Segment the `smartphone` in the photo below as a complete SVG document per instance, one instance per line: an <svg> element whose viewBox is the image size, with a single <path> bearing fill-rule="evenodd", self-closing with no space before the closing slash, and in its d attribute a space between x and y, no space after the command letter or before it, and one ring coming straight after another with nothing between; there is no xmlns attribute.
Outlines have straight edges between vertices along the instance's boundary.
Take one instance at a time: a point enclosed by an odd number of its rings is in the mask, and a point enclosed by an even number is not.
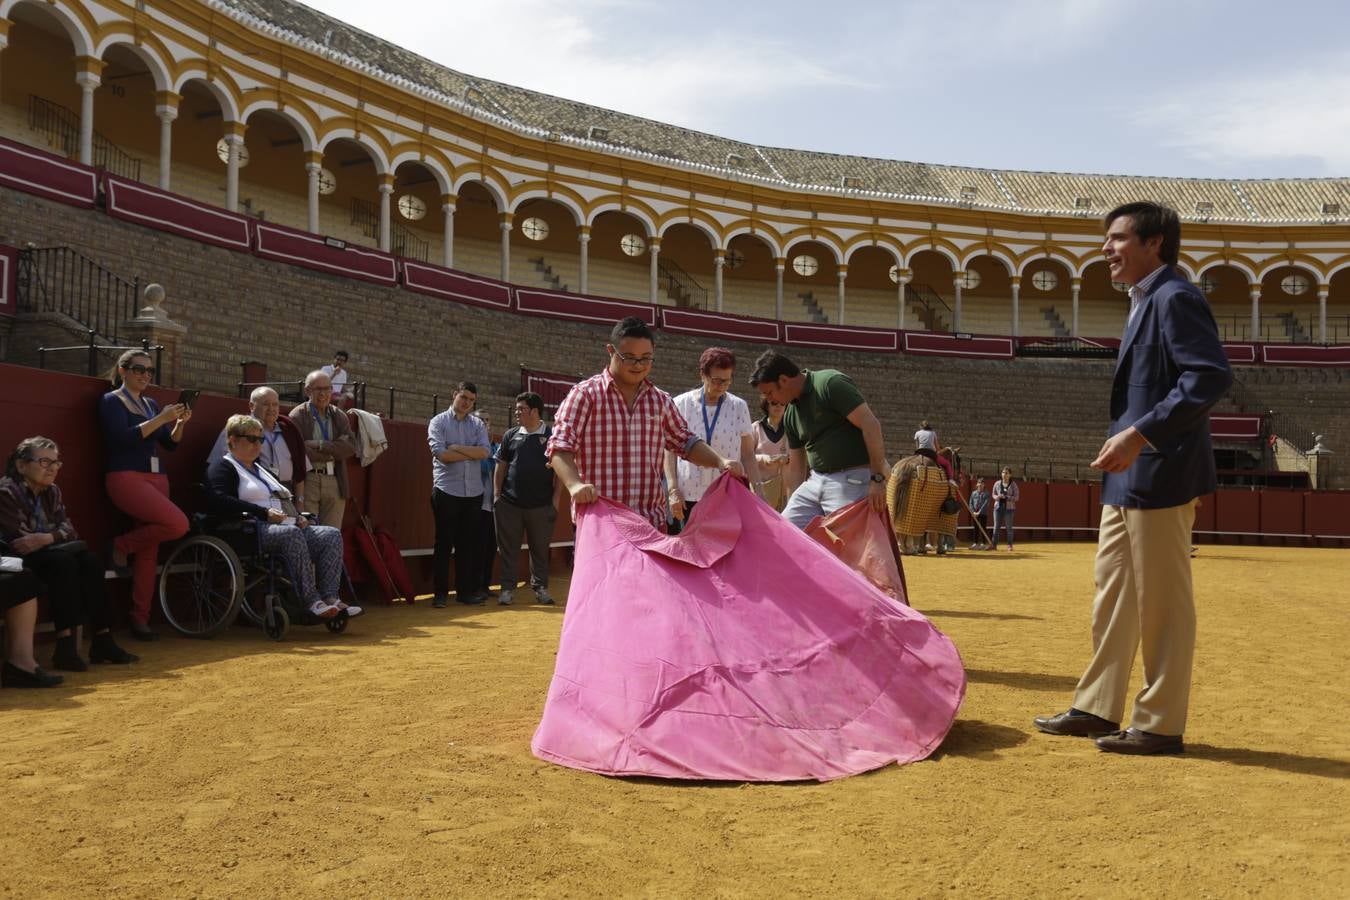
<svg viewBox="0 0 1350 900"><path fill-rule="evenodd" d="M198 390L183 389L181 390L176 402L183 405L191 411L200 393Z"/></svg>

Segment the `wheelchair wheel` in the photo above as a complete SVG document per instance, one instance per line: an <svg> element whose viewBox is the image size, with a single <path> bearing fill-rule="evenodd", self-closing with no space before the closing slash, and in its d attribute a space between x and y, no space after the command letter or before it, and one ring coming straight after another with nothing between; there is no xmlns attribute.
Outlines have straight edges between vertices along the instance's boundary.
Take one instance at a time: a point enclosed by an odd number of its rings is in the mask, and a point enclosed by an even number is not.
<svg viewBox="0 0 1350 900"><path fill-rule="evenodd" d="M165 618L171 626L185 636L203 638L213 636L234 621L238 613L243 587L242 566L236 554L224 541L208 535L195 535L181 542L172 550L161 571L159 582L159 601Z"/></svg>
<svg viewBox="0 0 1350 900"><path fill-rule="evenodd" d="M324 624L331 633L338 634L343 633L349 624L350 618L346 611L342 610L335 616L330 619L325 620Z"/></svg>
<svg viewBox="0 0 1350 900"><path fill-rule="evenodd" d="M285 609L279 605L274 605L263 623L265 634L274 641L282 641L289 627L289 617Z"/></svg>

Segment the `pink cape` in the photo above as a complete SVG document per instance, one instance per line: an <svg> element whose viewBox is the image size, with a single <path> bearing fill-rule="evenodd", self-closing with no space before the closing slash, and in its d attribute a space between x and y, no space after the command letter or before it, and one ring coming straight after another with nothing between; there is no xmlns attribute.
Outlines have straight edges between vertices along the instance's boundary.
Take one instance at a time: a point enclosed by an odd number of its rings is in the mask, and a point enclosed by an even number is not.
<svg viewBox="0 0 1350 900"><path fill-rule="evenodd" d="M580 508L575 564L553 680L531 749L540 759L601 774L746 781L827 780L925 758L939 745L952 723L965 691L965 673L954 645L919 613L894 601L727 476L705 492L682 535L666 537L633 511L604 499Z"/></svg>

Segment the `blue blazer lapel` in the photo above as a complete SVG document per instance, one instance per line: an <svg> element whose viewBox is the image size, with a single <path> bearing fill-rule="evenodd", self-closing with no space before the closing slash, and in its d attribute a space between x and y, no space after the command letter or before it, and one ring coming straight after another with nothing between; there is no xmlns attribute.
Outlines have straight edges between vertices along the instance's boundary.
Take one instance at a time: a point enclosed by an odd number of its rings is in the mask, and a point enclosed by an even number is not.
<svg viewBox="0 0 1350 900"><path fill-rule="evenodd" d="M1137 338L1142 322L1149 313L1154 295L1162 285L1169 281L1173 276L1173 270L1169 266L1158 278L1141 301L1123 336L1117 358L1117 371L1128 349Z"/></svg>

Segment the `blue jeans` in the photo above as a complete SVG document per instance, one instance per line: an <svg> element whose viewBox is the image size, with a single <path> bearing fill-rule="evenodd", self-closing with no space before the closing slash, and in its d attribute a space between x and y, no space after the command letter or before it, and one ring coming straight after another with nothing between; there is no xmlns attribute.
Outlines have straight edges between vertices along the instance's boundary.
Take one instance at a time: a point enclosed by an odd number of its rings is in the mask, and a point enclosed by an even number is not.
<svg viewBox="0 0 1350 900"><path fill-rule="evenodd" d="M997 548L1001 524L1006 527L1006 537L1009 548L1013 547L1014 531L1014 518L1015 510L1001 507L996 505L994 512L994 525L991 533L992 545Z"/></svg>
<svg viewBox="0 0 1350 900"><path fill-rule="evenodd" d="M828 473L811 472L806 480L801 483L790 497L782 513L785 519L799 529L803 529L817 516L826 516L858 500L866 497L868 493L870 469L866 466Z"/></svg>

